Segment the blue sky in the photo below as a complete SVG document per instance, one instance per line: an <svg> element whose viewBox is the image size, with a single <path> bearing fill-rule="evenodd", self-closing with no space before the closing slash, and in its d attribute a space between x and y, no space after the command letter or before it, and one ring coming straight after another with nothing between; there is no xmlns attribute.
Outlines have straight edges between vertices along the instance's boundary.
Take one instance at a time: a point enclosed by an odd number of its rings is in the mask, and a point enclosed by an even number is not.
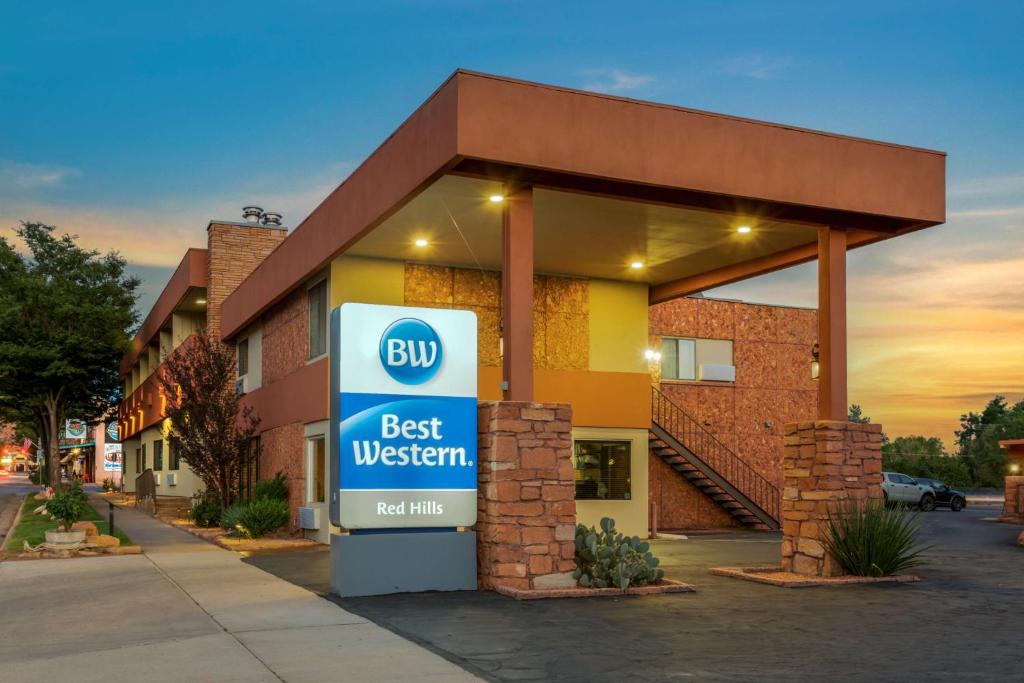
<svg viewBox="0 0 1024 683"><path fill-rule="evenodd" d="M1024 251L1018 238L1024 225L1024 55L1024 3L1018 2L634 2L320 2L6 3L0 23L0 229L7 231L23 218L55 223L98 249L119 248L147 280L141 304L145 311L187 245L202 245L208 218L235 218L249 201L280 210L293 226L457 67L944 150L949 153L949 223L941 228L859 251L851 256L851 329L851 369L871 378L852 385L862 403L891 406L881 420L949 435L948 414L997 389L1013 395L1024 393L1024 370L1004 356L1023 349L1001 327L1024 324ZM780 303L815 304L812 265L727 288L719 294ZM899 409L892 384L907 385L910 369L945 361L959 343L990 364L933 388L915 380L909 394L931 408ZM906 356L908 346L937 337L944 341ZM918 412L937 415L939 395L946 418L919 418Z"/></svg>

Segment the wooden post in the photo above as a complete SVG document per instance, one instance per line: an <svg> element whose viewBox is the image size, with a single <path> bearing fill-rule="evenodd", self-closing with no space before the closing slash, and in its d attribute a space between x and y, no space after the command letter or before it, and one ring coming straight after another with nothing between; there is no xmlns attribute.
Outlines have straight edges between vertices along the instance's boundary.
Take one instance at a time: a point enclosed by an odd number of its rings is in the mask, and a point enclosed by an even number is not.
<svg viewBox="0 0 1024 683"><path fill-rule="evenodd" d="M533 193L531 187L517 189L506 197L503 213L502 317L503 352L503 399L513 401L533 401L533 284L534 258Z"/></svg>
<svg viewBox="0 0 1024 683"><path fill-rule="evenodd" d="M818 229L818 286L819 308L818 312L819 376L818 414L820 419L827 420L846 421L848 417L847 390L846 293L846 265L847 233L843 228L823 227Z"/></svg>

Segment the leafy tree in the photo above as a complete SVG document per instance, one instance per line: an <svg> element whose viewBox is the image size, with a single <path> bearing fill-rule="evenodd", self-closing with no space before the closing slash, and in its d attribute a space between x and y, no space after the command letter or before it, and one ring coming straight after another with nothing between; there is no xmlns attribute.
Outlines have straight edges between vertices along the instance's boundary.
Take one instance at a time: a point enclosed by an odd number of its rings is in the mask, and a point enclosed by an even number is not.
<svg viewBox="0 0 1024 683"><path fill-rule="evenodd" d="M235 354L232 348L201 332L172 352L160 368L158 377L162 393L167 399L165 414L173 427L167 439L179 456L204 482L208 494L215 496L223 509L232 503L243 467L249 459L249 443L255 434L259 421L250 405L242 408L234 388L235 372Z"/></svg>
<svg viewBox="0 0 1024 683"><path fill-rule="evenodd" d="M883 447L883 468L888 471L901 472L910 476L937 479L954 486L971 487L975 486L967 461L961 457L947 453L944 445L939 437L927 437L916 435L898 437Z"/></svg>
<svg viewBox="0 0 1024 683"><path fill-rule="evenodd" d="M59 482L59 430L64 418L75 417L91 423L104 418L120 399L121 389L118 367L138 318L134 308L139 280L125 275L125 260L114 251L101 256L99 252L80 248L72 235L55 236L55 227L39 223L23 223L16 233L25 246L24 254L5 238L0 237L0 417L24 426L31 425L46 453L49 481Z"/></svg>
<svg viewBox="0 0 1024 683"><path fill-rule="evenodd" d="M1024 438L1024 400L1010 407L1003 396L995 396L985 407L981 413L972 412L961 416L961 429L956 432L959 453L965 460L977 485L988 487L1003 487L1008 462L1006 454L998 445L999 440Z"/></svg>

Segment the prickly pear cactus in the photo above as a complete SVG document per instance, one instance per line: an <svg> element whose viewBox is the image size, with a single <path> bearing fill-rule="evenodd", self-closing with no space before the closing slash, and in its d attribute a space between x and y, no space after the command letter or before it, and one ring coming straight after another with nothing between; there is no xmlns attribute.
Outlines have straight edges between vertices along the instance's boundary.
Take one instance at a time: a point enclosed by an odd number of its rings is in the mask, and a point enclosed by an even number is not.
<svg viewBox="0 0 1024 683"><path fill-rule="evenodd" d="M576 568L574 576L581 586L602 588L615 587L622 591L634 586L656 583L664 577L664 571L658 568L659 560L650 551L650 545L636 536L625 536L615 530L615 523L613 519L606 517L600 520L599 529L577 524L575 538L575 554Z"/></svg>

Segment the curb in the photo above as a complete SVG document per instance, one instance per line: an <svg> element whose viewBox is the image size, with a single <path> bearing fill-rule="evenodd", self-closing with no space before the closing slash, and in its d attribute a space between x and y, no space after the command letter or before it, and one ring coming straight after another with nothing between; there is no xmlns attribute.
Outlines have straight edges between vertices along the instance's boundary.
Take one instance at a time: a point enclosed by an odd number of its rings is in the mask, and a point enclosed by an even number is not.
<svg viewBox="0 0 1024 683"><path fill-rule="evenodd" d="M614 588L589 588L583 587L540 589L520 589L507 586L494 586L491 590L500 594L519 600L528 600L562 598L641 596L675 593L691 593L696 591L693 585L670 579L664 579L658 584L632 587L624 591Z"/></svg>
<svg viewBox="0 0 1024 683"><path fill-rule="evenodd" d="M18 503L16 512L13 520L5 536L2 544L0 544L0 561L2 561L6 553L9 542L10 542L11 534L17 527L22 517L23 512L25 508L25 498L21 498Z"/></svg>
<svg viewBox="0 0 1024 683"><path fill-rule="evenodd" d="M915 583L921 580L917 575L902 574L880 577L872 577L845 575L830 577L805 576L783 571L780 566L770 566L746 567L713 567L708 570L709 574L787 588L799 588L829 586L841 586L886 583ZM781 576L771 576L777 573Z"/></svg>

